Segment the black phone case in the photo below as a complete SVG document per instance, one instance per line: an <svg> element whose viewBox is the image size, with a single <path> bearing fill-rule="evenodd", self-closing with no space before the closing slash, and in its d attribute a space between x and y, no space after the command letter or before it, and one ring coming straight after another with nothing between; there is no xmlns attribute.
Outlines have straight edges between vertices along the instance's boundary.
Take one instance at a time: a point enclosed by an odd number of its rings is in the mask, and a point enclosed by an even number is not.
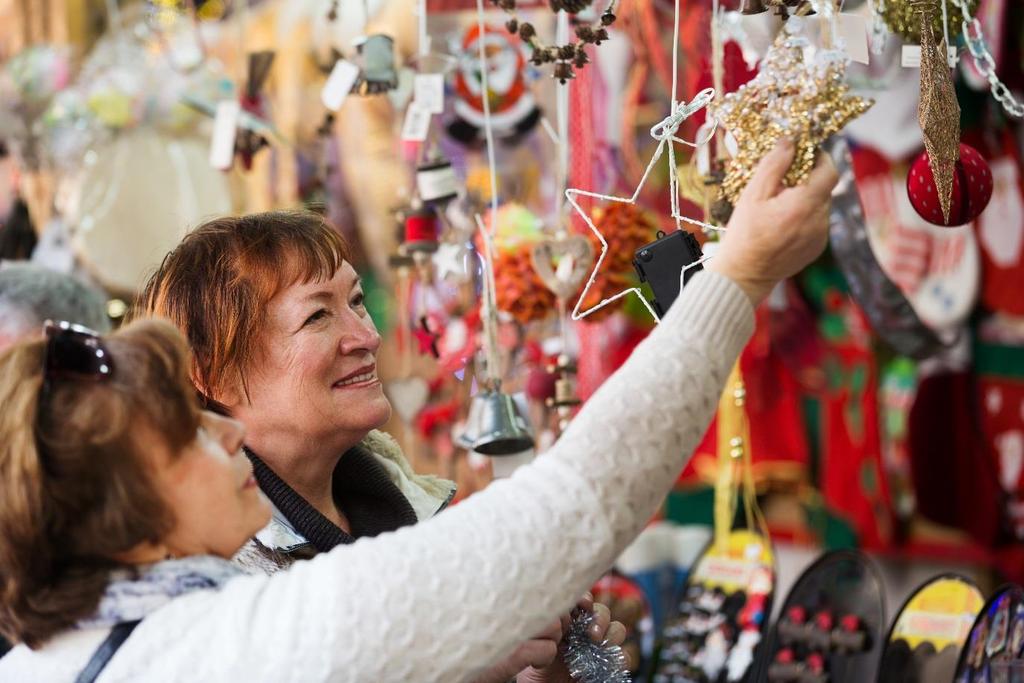
<svg viewBox="0 0 1024 683"><path fill-rule="evenodd" d="M681 291L680 274L683 268L699 260L702 256L701 248L695 236L688 231L677 230L667 234L659 232L657 240L636 250L632 263L641 281L649 283L654 296L651 303L659 317L663 317ZM684 284L703 266L697 266L688 270L683 278Z"/></svg>

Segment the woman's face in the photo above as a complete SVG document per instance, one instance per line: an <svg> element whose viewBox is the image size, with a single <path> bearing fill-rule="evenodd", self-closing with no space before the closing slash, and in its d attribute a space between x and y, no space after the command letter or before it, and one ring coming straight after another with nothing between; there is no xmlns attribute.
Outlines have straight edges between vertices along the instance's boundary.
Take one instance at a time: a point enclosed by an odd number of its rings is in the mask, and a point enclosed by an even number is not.
<svg viewBox="0 0 1024 683"><path fill-rule="evenodd" d="M378 378L376 358L381 339L366 309L361 283L354 269L346 261L329 281L292 284L268 302L265 328L262 332L254 366L247 372L248 402L243 394L229 408L234 415L243 421L254 440L250 443L259 452L259 443L293 445L311 444L352 445L389 420L391 408Z"/></svg>
<svg viewBox="0 0 1024 683"><path fill-rule="evenodd" d="M229 558L250 538L270 521L270 504L258 488L249 460L241 451L245 430L238 421L204 410L195 439L178 456L158 458L157 473L159 487L165 493L175 519L175 525L163 542L169 552L176 557L199 554L209 554Z"/></svg>

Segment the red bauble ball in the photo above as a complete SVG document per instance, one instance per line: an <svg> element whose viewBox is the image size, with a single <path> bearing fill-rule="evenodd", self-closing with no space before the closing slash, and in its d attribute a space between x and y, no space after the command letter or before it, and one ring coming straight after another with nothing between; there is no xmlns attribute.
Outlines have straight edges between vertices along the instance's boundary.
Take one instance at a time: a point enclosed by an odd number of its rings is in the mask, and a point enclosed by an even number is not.
<svg viewBox="0 0 1024 683"><path fill-rule="evenodd" d="M935 225L951 227L963 225L972 221L980 215L990 201L993 189L993 178L988 164L978 151L968 145L960 143L960 159L954 170L948 222L944 220L927 152L921 153L911 165L907 179L907 193L912 206L923 219Z"/></svg>

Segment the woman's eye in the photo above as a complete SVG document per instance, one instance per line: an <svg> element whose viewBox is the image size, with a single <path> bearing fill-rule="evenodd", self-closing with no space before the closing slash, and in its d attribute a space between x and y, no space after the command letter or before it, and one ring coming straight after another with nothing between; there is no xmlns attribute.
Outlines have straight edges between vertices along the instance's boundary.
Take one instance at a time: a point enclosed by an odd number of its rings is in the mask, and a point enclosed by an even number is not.
<svg viewBox="0 0 1024 683"><path fill-rule="evenodd" d="M362 293L358 293L353 297L351 306L356 307L361 307L365 305L365 295Z"/></svg>
<svg viewBox="0 0 1024 683"><path fill-rule="evenodd" d="M305 326L314 323L327 316L327 312L326 309L319 309L307 318L303 324Z"/></svg>

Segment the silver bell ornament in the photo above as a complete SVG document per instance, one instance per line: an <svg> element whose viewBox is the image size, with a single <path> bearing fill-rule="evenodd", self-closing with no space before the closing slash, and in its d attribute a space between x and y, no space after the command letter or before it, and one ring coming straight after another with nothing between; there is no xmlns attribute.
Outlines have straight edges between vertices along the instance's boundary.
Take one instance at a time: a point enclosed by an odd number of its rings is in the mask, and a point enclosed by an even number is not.
<svg viewBox="0 0 1024 683"><path fill-rule="evenodd" d="M394 42L390 36L379 34L375 34L366 37L356 45L357 53L357 61L360 67L360 74L353 88L353 92L362 95L372 95L385 93L396 88L398 84L398 73L395 65Z"/></svg>
<svg viewBox="0 0 1024 683"><path fill-rule="evenodd" d="M534 440L525 419L521 414L512 397L498 389L480 391L472 400L463 441L468 443L471 450L490 456L501 456L517 454L533 448Z"/></svg>

